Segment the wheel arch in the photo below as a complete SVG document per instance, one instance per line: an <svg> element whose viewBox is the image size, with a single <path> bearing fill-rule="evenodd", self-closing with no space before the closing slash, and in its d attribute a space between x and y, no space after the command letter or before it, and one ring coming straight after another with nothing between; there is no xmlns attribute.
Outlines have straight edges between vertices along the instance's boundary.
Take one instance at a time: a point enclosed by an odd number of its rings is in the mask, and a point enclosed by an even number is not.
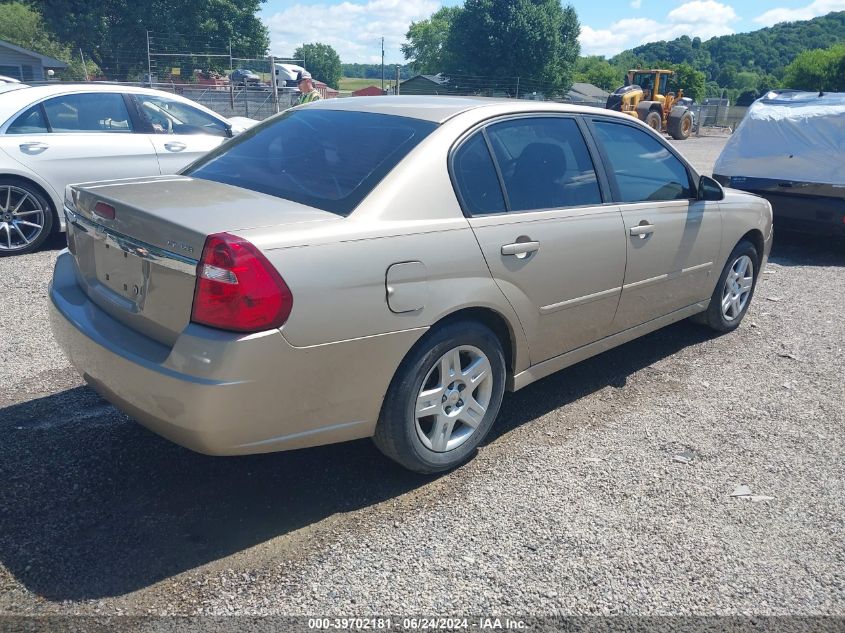
<svg viewBox="0 0 845 633"><path fill-rule="evenodd" d="M746 232L734 245L731 250L731 251L742 241L749 241L754 246L757 253L757 261L755 263L759 269L764 253L765 241L762 233L759 229L755 228Z"/></svg>

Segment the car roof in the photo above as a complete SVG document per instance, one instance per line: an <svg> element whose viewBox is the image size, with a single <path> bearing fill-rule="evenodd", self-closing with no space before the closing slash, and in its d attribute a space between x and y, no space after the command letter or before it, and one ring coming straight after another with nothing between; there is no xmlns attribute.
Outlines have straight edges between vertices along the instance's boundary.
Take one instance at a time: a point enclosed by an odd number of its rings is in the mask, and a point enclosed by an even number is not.
<svg viewBox="0 0 845 633"><path fill-rule="evenodd" d="M169 92L146 88L108 83L61 83L57 82L45 85L27 86L23 88L0 93L0 125L6 122L9 118L27 107L31 104L53 96L78 93L101 92L105 93L114 92L163 96L187 103L207 112L211 112L219 118L226 118L221 115L214 113L202 105L175 94Z"/></svg>
<svg viewBox="0 0 845 633"><path fill-rule="evenodd" d="M343 111L353 111L394 115L430 121L439 124L463 113L475 110L505 111L509 113L532 112L595 113L597 108L590 106L584 106L544 101L496 98L445 96L418 96L390 96L356 97L337 99L326 99L313 102L304 107ZM603 109L598 109L604 114L631 117Z"/></svg>

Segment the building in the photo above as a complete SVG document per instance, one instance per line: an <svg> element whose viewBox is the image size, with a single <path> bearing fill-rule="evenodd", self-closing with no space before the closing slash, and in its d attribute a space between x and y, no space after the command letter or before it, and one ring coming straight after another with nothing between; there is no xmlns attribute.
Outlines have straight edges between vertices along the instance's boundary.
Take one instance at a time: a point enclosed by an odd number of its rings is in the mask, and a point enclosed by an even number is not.
<svg viewBox="0 0 845 633"><path fill-rule="evenodd" d="M449 85L449 78L439 74L433 75L417 75L400 83L400 95L427 95L450 94Z"/></svg>
<svg viewBox="0 0 845 633"><path fill-rule="evenodd" d="M315 88L321 95L323 99L339 98L339 91L330 87L326 84L318 80L314 79L313 82Z"/></svg>
<svg viewBox="0 0 845 633"><path fill-rule="evenodd" d="M589 105L596 104L601 104L602 106L606 103L609 93L594 85L589 83L575 82L567 93L567 101L573 103Z"/></svg>
<svg viewBox="0 0 845 633"><path fill-rule="evenodd" d="M382 96L386 93L378 87L373 85L371 85L352 92L352 96Z"/></svg>
<svg viewBox="0 0 845 633"><path fill-rule="evenodd" d="M47 79L49 70L64 70L69 66L65 63L8 42L0 40L0 75L11 77L24 82L43 81Z"/></svg>

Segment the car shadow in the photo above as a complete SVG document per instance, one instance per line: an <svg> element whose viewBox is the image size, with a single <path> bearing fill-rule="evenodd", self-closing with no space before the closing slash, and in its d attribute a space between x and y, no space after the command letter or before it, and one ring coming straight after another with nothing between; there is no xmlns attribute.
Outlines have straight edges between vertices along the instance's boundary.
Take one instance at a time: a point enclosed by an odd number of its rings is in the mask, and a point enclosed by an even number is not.
<svg viewBox="0 0 845 633"><path fill-rule="evenodd" d="M784 266L845 266L845 237L835 236L816 236L780 229L775 224L775 235L770 258L771 262Z"/></svg>
<svg viewBox="0 0 845 633"><path fill-rule="evenodd" d="M276 454L229 458L201 456L156 436L125 417L85 386L56 394L0 409L0 482L0 513L3 517L0 535L0 561L27 589L52 601L94 599L125 594L261 543L302 530L290 538L308 538L307 528L327 518L396 498L434 479L410 473L380 455L369 440ZM683 348L713 337L709 330L685 321L571 367L507 397L489 442L526 423L608 385L623 386L629 375Z"/></svg>

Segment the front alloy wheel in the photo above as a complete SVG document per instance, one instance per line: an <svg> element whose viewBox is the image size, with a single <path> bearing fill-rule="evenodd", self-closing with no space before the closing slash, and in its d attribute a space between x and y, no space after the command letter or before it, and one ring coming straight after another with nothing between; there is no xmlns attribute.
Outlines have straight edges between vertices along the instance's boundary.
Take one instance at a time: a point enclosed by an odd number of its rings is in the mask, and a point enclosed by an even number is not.
<svg viewBox="0 0 845 633"><path fill-rule="evenodd" d="M725 280L722 293L722 300L721 304L723 317L729 322L739 318L743 313L749 301L754 281L754 264L748 255L743 255L734 261Z"/></svg>
<svg viewBox="0 0 845 633"><path fill-rule="evenodd" d="M748 309L754 293L758 273L757 264L760 260L756 247L750 242L742 240L736 246L728 258L711 297L708 309L704 312L695 316L694 320L706 325L719 332L728 332L738 327Z"/></svg>

